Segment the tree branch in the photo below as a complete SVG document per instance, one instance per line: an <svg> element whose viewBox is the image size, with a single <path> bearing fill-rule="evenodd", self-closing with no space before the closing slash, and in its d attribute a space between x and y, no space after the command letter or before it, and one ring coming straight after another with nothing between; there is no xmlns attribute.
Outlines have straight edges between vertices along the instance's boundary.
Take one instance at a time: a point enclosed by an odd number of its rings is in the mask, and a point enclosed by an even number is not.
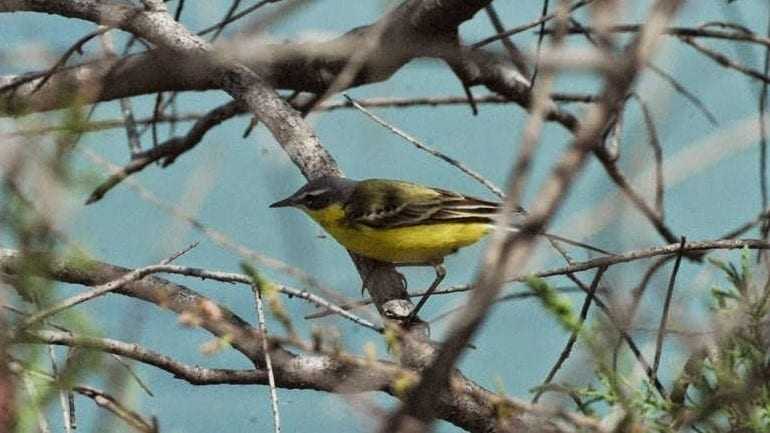
<svg viewBox="0 0 770 433"><path fill-rule="evenodd" d="M196 324L216 336L228 338L233 347L259 366L260 370L248 372L244 371L190 370L157 353L114 340L74 337L66 332L38 331L37 335L50 344L80 344L139 360L179 375L195 384L236 383L267 383L267 375L262 370L263 359L261 347L262 336L245 321L226 308L188 288L157 277L149 276L139 280L129 282L112 292L149 302L180 315L195 316ZM348 355L336 356L321 354L298 355L274 346L271 351L277 387L293 389L311 389L339 393L379 390L399 398L405 397L396 387L399 380L416 381L417 373L413 370L397 366L393 363ZM469 431L486 432L495 430L497 407L504 398L486 390L466 378L456 377L456 387L434 398L437 415ZM90 286L94 286L118 279L129 273L129 269L93 260L80 259L76 261L52 260L42 276L57 281ZM23 259L18 252L0 248L0 274L17 275L22 269ZM430 356L430 352L424 348L419 355ZM17 337L33 335L28 332ZM509 401L518 407L519 402Z"/></svg>

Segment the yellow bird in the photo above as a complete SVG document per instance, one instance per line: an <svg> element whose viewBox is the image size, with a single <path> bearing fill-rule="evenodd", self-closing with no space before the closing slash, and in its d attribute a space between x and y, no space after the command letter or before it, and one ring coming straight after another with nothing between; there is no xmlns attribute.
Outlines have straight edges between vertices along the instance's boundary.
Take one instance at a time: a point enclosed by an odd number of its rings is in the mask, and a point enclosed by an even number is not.
<svg viewBox="0 0 770 433"><path fill-rule="evenodd" d="M345 248L359 255L398 266L413 265L432 266L436 273L436 278L410 314L407 323L413 320L422 306L446 275L446 271L442 264L444 257L478 241L492 230L501 204L472 197L455 192L397 180L371 179L358 181L336 176L326 176L311 181L287 198L274 203L270 207L295 207L304 211ZM603 251L592 247L552 235L547 236L601 252ZM520 221L526 213L519 207L516 215Z"/></svg>

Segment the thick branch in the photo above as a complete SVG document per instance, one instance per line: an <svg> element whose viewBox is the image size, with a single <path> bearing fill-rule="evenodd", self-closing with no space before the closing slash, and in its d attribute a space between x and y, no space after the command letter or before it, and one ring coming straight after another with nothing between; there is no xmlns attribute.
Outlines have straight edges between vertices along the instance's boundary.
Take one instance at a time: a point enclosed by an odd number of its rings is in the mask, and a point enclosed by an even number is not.
<svg viewBox="0 0 770 433"><path fill-rule="evenodd" d="M120 28L151 42L173 56L194 60L192 67L198 72L213 78L212 85L226 91L235 99L243 102L254 115L265 124L290 157L308 178L340 173L332 157L320 144L312 129L293 108L288 105L266 81L253 70L230 58L224 58L208 43L191 33L164 10L147 10L116 3L99 2L84 0L74 2L50 0L17 0L0 3L0 12L33 11L52 13L67 17L83 19L99 24ZM104 82L95 87L101 88Z"/></svg>
<svg viewBox="0 0 770 433"><path fill-rule="evenodd" d="M215 336L222 337L233 335L256 335L255 331L250 324L226 308L186 287L172 283L164 279L149 276L139 280L130 282L114 290L115 293L146 301L180 315L190 314L202 319L201 326ZM121 267L93 260L80 259L71 261L63 260L55 260L48 262L46 277L57 281L93 287L115 281L130 273L131 269ZM24 257L17 251L0 248L0 273L16 275L21 271L25 260L38 260L32 257ZM239 342L234 342L234 346L250 359L259 359L260 350L255 337ZM41 263L45 263L45 259L41 257Z"/></svg>
<svg viewBox="0 0 770 433"><path fill-rule="evenodd" d="M380 390L400 398L404 395L392 388L398 380L415 376L416 372L387 363L348 355L336 357L320 354L296 355L279 348L272 349L277 385L284 388L311 389L332 392L355 392L367 390ZM226 308L188 288L157 277L148 276L140 280L127 283L113 292L118 294L146 301L180 315L194 316L202 328L216 336L229 338L233 347L255 362L261 361L261 338L249 324ZM488 391L458 375L456 386L451 390L435 397L437 415L467 430L482 432L492 431L496 423L496 409L502 397ZM199 377L195 371L186 371L155 352L141 351L129 344L124 346L113 340L84 338L69 340L60 334L38 334L53 344L80 344L131 357L179 375L191 374L186 379L193 383L267 383L267 373L227 373L219 372ZM75 261L57 260L50 261L44 277L58 281L89 286L95 286L121 278L132 270L98 261L80 259ZM0 274L18 275L25 259L15 250L0 249ZM423 354L430 356L424 349Z"/></svg>
<svg viewBox="0 0 770 433"><path fill-rule="evenodd" d="M458 42L457 27L491 1L429 0L406 0L372 25L356 29L332 41L312 44L280 44L256 49L249 47L221 51L232 55L225 60L215 55L212 47L192 35L164 12L139 9L124 5L83 0L75 1L12 0L0 4L0 11L33 10L79 18L124 29L151 42L162 49L128 58L119 63L100 61L58 73L34 93L35 80L7 91L0 112L37 111L61 107L69 101L61 96L77 94L79 101L91 102L166 90L156 84L160 81L176 90L220 88L241 101L266 125L302 172L309 178L339 172L333 160L320 145L310 129L277 95L271 87L288 88L287 81L297 90L326 91L348 65L351 58L365 46L367 54L348 85L352 86L386 79L407 62L418 57L439 57L450 63L466 85L484 85L528 108L529 88L510 62L504 62L478 50L466 50ZM453 375L453 388L433 393L430 417L439 416L472 431L490 431L498 429L497 406L502 399L459 375ZM407 299L403 285L391 278L398 275L390 268L377 266L365 260L356 260L381 313L386 317L402 316L382 293L394 294L396 300ZM260 362L258 341L252 328L227 310L226 320L207 322L203 326L219 335L235 336L235 346L255 362ZM435 348L421 338L404 338L403 363L410 367L419 368L429 363L435 353ZM126 286L122 290L147 284L176 286L159 279L146 278ZM169 306L155 294L144 293L153 302L171 309L187 309L176 301ZM134 77L142 77L131 87L123 86L122 74L131 67ZM296 359L292 354L282 353L275 364L284 365ZM378 35L376 47L370 48L372 34ZM14 78L0 79L0 85L13 83ZM121 93L116 92L111 84L117 80ZM570 117L561 116L562 122L569 127ZM199 302L212 302L195 294ZM249 52L251 61L243 57L244 50ZM340 379L331 375L320 380ZM208 314L203 305L199 314ZM153 56L154 62L148 63L147 56ZM370 271L375 273L375 278L369 279ZM173 292L180 293L179 285ZM150 92L145 86L154 86Z"/></svg>
<svg viewBox="0 0 770 433"><path fill-rule="evenodd" d="M571 145L563 154L537 196L537 202L532 212L524 221L518 233L511 235L495 232L483 261L483 267L475 281L473 295L448 332L448 336L430 364L423 372L422 381L411 391L406 403L393 413L383 425L381 431L394 432L421 431L426 430L435 415L430 396L448 387L458 359L487 317L487 313L503 284L506 271L523 267L529 256L534 237L545 229L566 197L574 179L583 167L590 152L599 147L601 135L611 117L612 110L625 98L650 54L662 27L678 9L682 0L658 0L651 8L651 13L644 31L626 47L623 57L617 60L617 69L606 74L605 84L598 103L589 110L584 123L577 132ZM503 211L510 211L514 205L506 200ZM500 224L504 226L510 223L503 218Z"/></svg>
<svg viewBox="0 0 770 433"><path fill-rule="evenodd" d="M106 338L80 336L65 332L47 330L26 332L17 339L16 343L37 343L89 348L95 349L129 358L171 373L174 377L195 385L238 384L255 384L266 385L268 381L267 371L262 369L249 370L213 369L181 363L170 357L135 344ZM393 382L400 370L394 365L380 360L375 368L365 369L354 367L351 363L345 364L325 355L299 355L276 370L276 379L280 387L288 389L310 389L333 392L360 392L384 390L389 391L389 384ZM354 374L359 380L347 382L346 378Z"/></svg>
<svg viewBox="0 0 770 433"><path fill-rule="evenodd" d="M331 41L294 43L267 43L263 41L241 40L230 41L217 47L217 51L227 53L230 59L247 66L261 76L267 84L275 88L323 94L331 86L353 58L366 48L368 52L348 86L352 87L386 80L412 59L423 57L445 58L460 64L471 85L483 85L527 107L530 86L509 61L479 50L466 50L457 42L457 26L492 1L409 1L404 2L373 24L357 28ZM199 53L162 50L155 50L147 53L129 56L117 61L113 59L98 60L58 71L41 86L44 74L0 77L0 89L6 88L0 112L8 114L50 110L63 107L71 101L70 96L77 94L78 101L88 103L166 91L205 90L222 88L214 67L201 59ZM0 4L0 12L13 9L8 4ZM28 2L16 1L17 8ZM26 10L36 10L29 5Z"/></svg>

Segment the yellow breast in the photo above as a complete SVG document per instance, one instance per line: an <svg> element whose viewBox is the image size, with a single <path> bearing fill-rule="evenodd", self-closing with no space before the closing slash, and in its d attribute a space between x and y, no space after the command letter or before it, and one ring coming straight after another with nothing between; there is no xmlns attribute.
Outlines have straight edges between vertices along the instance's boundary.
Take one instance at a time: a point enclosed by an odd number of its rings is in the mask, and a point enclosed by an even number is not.
<svg viewBox="0 0 770 433"><path fill-rule="evenodd" d="M333 205L320 210L307 210L305 211L344 247L358 254L381 261L402 264L420 264L438 262L445 256L454 252L458 249L475 243L490 231L488 224L478 223L457 223L431 224L383 229L357 224L348 224L344 219L344 209L339 205Z"/></svg>

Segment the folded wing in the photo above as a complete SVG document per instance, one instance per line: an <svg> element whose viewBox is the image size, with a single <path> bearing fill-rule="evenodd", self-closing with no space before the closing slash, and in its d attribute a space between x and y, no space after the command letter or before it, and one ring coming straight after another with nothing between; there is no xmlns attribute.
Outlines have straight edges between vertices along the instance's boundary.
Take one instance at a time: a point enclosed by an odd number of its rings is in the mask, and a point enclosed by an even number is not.
<svg viewBox="0 0 770 433"><path fill-rule="evenodd" d="M497 203L480 199L441 189L427 187L407 182L387 181L376 179L370 179L359 183L345 207L350 222L380 228L388 228L403 227L421 224L462 223L494 223L494 218L501 206Z"/></svg>

